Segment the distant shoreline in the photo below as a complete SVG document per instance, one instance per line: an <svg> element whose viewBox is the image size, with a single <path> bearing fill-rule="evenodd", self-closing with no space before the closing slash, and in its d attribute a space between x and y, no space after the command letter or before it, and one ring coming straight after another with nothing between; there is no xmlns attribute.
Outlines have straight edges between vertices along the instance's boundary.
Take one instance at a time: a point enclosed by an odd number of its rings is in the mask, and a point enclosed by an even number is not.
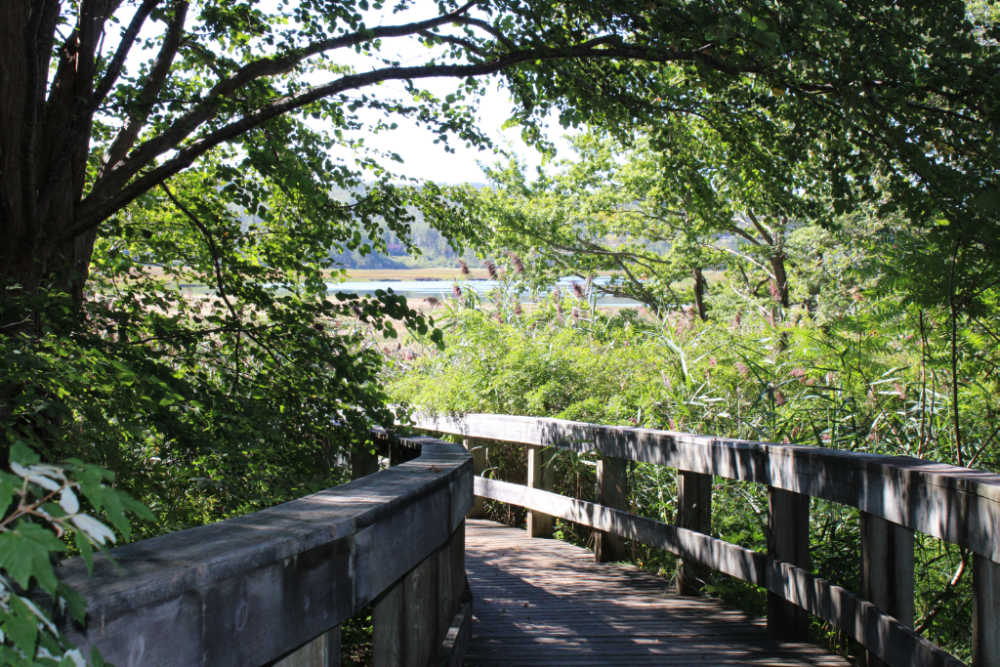
<svg viewBox="0 0 1000 667"><path fill-rule="evenodd" d="M456 267L432 267L397 269L346 269L346 277L347 281L435 280L452 280L457 281L475 279L488 279L488 274L485 268L470 268L468 274L463 275L460 269Z"/></svg>

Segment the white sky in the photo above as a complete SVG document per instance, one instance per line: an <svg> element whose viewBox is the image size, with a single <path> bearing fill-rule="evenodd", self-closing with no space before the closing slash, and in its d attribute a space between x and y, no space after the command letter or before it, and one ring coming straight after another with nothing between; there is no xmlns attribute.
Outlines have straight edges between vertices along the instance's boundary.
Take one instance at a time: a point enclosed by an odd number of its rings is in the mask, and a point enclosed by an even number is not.
<svg viewBox="0 0 1000 667"><path fill-rule="evenodd" d="M450 141L455 153L447 153L440 144L434 143L435 135L412 121L397 116L392 118L399 126L397 130L363 135L366 144L378 150L395 152L403 158L403 164L385 160L385 166L397 174L444 183L486 182L486 177L479 164L493 165L505 158L488 151L468 149L460 139ZM516 155L532 172L541 161L541 155L521 142L519 128L502 129L502 125L512 114L513 107L507 92L500 87L500 78L495 76L488 81L489 92L478 104L479 128L497 145ZM388 9L367 12L366 23L371 26L404 24L412 21L430 19L440 14L434 0L412 0L409 7L401 13L394 14ZM419 44L414 37L383 39L384 55L399 60L404 66L425 63L433 52ZM384 66L379 61L361 56L348 48L329 54L340 64L353 66L358 71ZM417 85L443 97L457 88L460 81L447 78L418 80ZM402 82L388 82L377 89L404 102L409 101ZM556 122L550 122L550 140L554 141L561 151L567 147L566 142L560 140L563 132ZM147 49L131 54L126 67L137 68L142 60L151 57L152 51ZM148 23L143 36L155 37L162 23ZM275 0L263 0L261 9L277 11ZM361 121L375 123L380 115L362 113ZM353 153L346 149L334 153L350 163ZM372 95L376 90L369 88L360 92ZM326 78L319 75L314 83L319 83ZM113 37L107 48L114 49ZM388 1L387 5L390 9L395 3Z"/></svg>
<svg viewBox="0 0 1000 667"><path fill-rule="evenodd" d="M440 144L434 143L435 135L417 124L404 118L394 117L399 126L397 130L364 136L366 143L378 149L396 152L404 159L403 164L388 163L392 170L403 175L446 183L485 182L487 178L479 165L489 166L506 159L491 152L467 148L461 140L455 139L450 143L455 153L447 153ZM516 155L528 168L529 175L541 162L541 156L521 140L519 127L501 128L514 111L509 94L501 87L499 76L493 76L487 82L488 94L478 102L479 129L492 139L496 145ZM369 25L395 25L434 17L440 12L432 0L415 0L404 13L394 14L387 10L369 12L366 18ZM386 55L399 60L403 66L425 63L433 53L410 38L382 40ZM442 97L458 88L460 81L446 78L419 80L416 85ZM363 71L372 65L372 61L352 52L348 54L336 53L337 60ZM564 131L553 118L549 123L549 137L561 152L569 147L561 138ZM381 87L390 95L407 100L402 82L389 82Z"/></svg>
<svg viewBox="0 0 1000 667"><path fill-rule="evenodd" d="M403 159L404 163L390 163L393 170L406 176L431 180L442 183L486 182L486 177L479 164L492 165L505 158L490 151L480 151L466 147L462 140L456 139L451 142L454 153L447 153L442 145L434 143L435 135L415 122L402 118L393 118L400 124L397 130L366 136L366 142L378 149L397 152ZM516 127L501 129L512 113L513 107L507 92L491 81L490 92L478 104L479 127L497 146L513 153L532 170L540 163L540 155L524 144ZM451 82L439 83L425 80L420 85L444 96L452 87ZM558 125L553 131L559 136Z"/></svg>

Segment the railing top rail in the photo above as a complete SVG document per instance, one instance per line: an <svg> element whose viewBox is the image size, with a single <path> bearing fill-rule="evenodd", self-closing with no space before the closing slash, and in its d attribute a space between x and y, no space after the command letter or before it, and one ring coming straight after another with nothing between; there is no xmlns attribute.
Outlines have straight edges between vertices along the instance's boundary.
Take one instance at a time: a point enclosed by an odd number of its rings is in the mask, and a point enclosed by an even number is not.
<svg viewBox="0 0 1000 667"><path fill-rule="evenodd" d="M66 628L69 640L85 648L97 644L105 659L120 664L246 664L273 660L351 616L443 544L462 521L472 499L472 459L460 446L422 438L422 456L399 466L259 512L122 546L96 559L92 577L78 558L60 566L60 579L80 592L87 602L88 628Z"/></svg>
<svg viewBox="0 0 1000 667"><path fill-rule="evenodd" d="M1000 475L906 457L869 454L809 446L768 443L652 429L599 425L558 419L488 414L445 415L417 414L412 421L420 429L472 438L560 448L579 452L596 451L604 455L657 464L739 480L751 481L793 492L832 500L963 546L1000 564L1000 542L995 534L1000 523Z"/></svg>

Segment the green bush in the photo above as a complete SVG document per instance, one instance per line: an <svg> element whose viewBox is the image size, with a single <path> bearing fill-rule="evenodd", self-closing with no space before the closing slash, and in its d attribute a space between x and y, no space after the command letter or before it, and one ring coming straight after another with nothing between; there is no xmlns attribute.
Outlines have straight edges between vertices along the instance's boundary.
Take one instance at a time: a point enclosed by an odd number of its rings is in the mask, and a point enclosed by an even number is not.
<svg viewBox="0 0 1000 667"><path fill-rule="evenodd" d="M953 373L948 353L947 314L919 310L886 300L854 299L845 314L815 323L807 312L797 311L776 325L748 311L705 323L682 311L658 321L633 310L602 312L577 299L550 298L521 315L508 306L455 309L448 323L444 352L430 350L411 362L397 361L387 386L393 399L429 411L520 414L683 431L767 441L806 444L857 451L910 455L956 463L954 429L951 410ZM923 537L917 548L917 621L931 638L961 656L968 655L969 613L957 602L969 584L959 549ZM986 468L998 468L991 400L997 393L996 353L982 327L973 323L958 332L963 362L957 367L964 460ZM813 566L819 575L856 591L860 584L857 511L814 498L811 516ZM767 496L758 485L718 479L713 492L713 535L756 550L766 549ZM632 512L670 522L675 510L673 472L640 463L631 469ZM588 457L561 453L553 458L557 492L587 499L594 498L593 463ZM757 611L763 610L764 592L715 574L707 588ZM491 446L489 474L512 481L523 480L523 456L515 447ZM634 559L644 565L670 574L675 566L673 557L635 544ZM562 523L561 535L582 544L589 538L586 532ZM520 520L521 515L495 507L498 518Z"/></svg>
<svg viewBox="0 0 1000 667"><path fill-rule="evenodd" d="M78 594L57 579L52 557L71 551L78 553L92 569L94 549L103 549L116 541L115 530L127 541L131 535L130 513L147 520L154 518L148 509L111 485L112 475L101 468L72 459L58 465L42 463L37 454L21 442L15 442L9 452L11 472L0 472L0 628L0 664L81 666L88 662L79 650L67 645L54 623L55 615L68 616L79 622L84 620L85 604ZM103 664L96 650L89 658L89 664ZM40 592L53 604L47 610L39 601Z"/></svg>

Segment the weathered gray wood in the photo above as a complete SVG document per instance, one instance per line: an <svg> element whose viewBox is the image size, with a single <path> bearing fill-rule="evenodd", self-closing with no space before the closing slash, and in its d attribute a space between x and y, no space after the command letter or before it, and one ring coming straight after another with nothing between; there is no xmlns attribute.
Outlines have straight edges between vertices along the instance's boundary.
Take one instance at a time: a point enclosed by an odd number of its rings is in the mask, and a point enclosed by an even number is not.
<svg viewBox="0 0 1000 667"><path fill-rule="evenodd" d="M676 527L584 501L511 483L477 477L475 481L475 493L498 501L541 509L555 516L587 526L617 533L635 541L666 550L690 561L700 563L734 577L761 586L799 608L827 620L845 632L848 636L874 651L875 655L893 665L936 665L956 667L962 663L873 605L847 590L829 583L790 563L768 561L767 556L694 531Z"/></svg>
<svg viewBox="0 0 1000 667"><path fill-rule="evenodd" d="M397 582L377 600L372 611L373 629L373 664L377 667L392 667L402 664L406 648L405 644L407 633L405 624L406 588L404 578Z"/></svg>
<svg viewBox="0 0 1000 667"><path fill-rule="evenodd" d="M914 531L866 513L861 513L862 564L862 594L866 599L893 616L903 625L912 628L914 615Z"/></svg>
<svg viewBox="0 0 1000 667"><path fill-rule="evenodd" d="M464 576L464 571L455 571L452 566L453 552L451 546L455 540L454 534L445 546L436 555L436 588L430 601L430 607L428 615L432 612L436 615L434 641L440 641L442 635L446 633L458 604L455 592L454 578Z"/></svg>
<svg viewBox="0 0 1000 667"><path fill-rule="evenodd" d="M388 588L408 570L441 547L461 523L472 501L472 460L460 446L426 440L421 458L347 484L269 509L216 524L173 533L111 550L117 564L113 565L103 556L96 559L94 576L89 576L83 563L75 558L60 567L59 577L81 593L87 604L89 624L86 628L64 627L68 639L88 653L96 645L108 661L123 665L240 665L265 663L285 655L350 617Z"/></svg>
<svg viewBox="0 0 1000 667"><path fill-rule="evenodd" d="M340 667L341 663L342 640L341 627L338 625L325 633L326 643L326 649L327 663L328 667Z"/></svg>
<svg viewBox="0 0 1000 667"><path fill-rule="evenodd" d="M596 474L597 480L597 502L605 506L624 510L628 509L628 460L609 457L602 457L598 462ZM609 532L599 531L595 533L594 552L597 562L623 561L628 558L624 540L619 536Z"/></svg>
<svg viewBox="0 0 1000 667"><path fill-rule="evenodd" d="M377 601L373 613L374 636L373 641L374 664L382 666L425 667L438 654L456 613L463 603L462 592L465 586L464 567L464 523L452 534L443 546L407 573Z"/></svg>
<svg viewBox="0 0 1000 667"><path fill-rule="evenodd" d="M766 566L766 585L769 591L779 595L799 607L833 624L889 665L913 666L960 667L963 663L901 623L892 616L883 612L870 602L839 586L833 585L801 568L788 563L771 561Z"/></svg>
<svg viewBox="0 0 1000 667"><path fill-rule="evenodd" d="M677 519L676 523L680 527L707 534L711 532L712 475L680 471L677 476L678 498ZM708 575L709 567L691 560L682 559L677 571L677 582L678 592L682 595L699 595Z"/></svg>
<svg viewBox="0 0 1000 667"><path fill-rule="evenodd" d="M420 454L420 448L413 445L413 439L392 439L389 444L389 466L395 466L417 458Z"/></svg>
<svg viewBox="0 0 1000 667"><path fill-rule="evenodd" d="M710 598L681 597L670 593L668 580L630 565L595 563L588 550L556 540L526 540L526 532L484 520L467 522L469 582L475 599L476 616L466 662L477 667L607 665L764 665L848 667L849 661L810 644L770 641L761 622Z"/></svg>
<svg viewBox="0 0 1000 667"><path fill-rule="evenodd" d="M636 516L627 512L541 490L531 489L525 486L486 478L475 477L475 494L488 498L546 512L552 515L584 526L616 534L631 540L666 550L693 562L697 562L734 577L763 586L765 556L695 531L664 524L655 520Z"/></svg>
<svg viewBox="0 0 1000 667"><path fill-rule="evenodd" d="M816 448L740 441L659 431L598 426L555 420L472 414L463 418L427 419L421 427L504 441L558 447L574 451L591 451L706 473L767 484L775 490L820 497L855 506L871 515L960 544L985 557L981 562L995 567L1000 551L994 532L999 517L1000 476L902 457L883 457ZM801 569L790 581L779 577L786 567L795 568L793 564L772 561L767 570L767 590L831 620L889 664L959 664L951 656L913 634L904 624L853 594L816 579ZM571 499L567 501L533 495L532 500L558 516L595 525L612 526L625 532L639 530L641 523L618 516L613 510ZM709 540L690 539L701 547L707 561L742 565L747 580L755 580L764 567L759 555L713 545ZM799 528L792 533L807 534L807 499L798 501L798 511L792 511L791 523ZM490 490L510 503L519 493L494 487ZM791 540L792 561L807 562ZM680 529L675 528L670 540L676 551ZM789 625L796 631L802 631L797 619ZM489 487L485 481L476 480L477 489ZM772 540L783 541L778 530ZM799 544L807 549L808 542L799 539Z"/></svg>
<svg viewBox="0 0 1000 667"><path fill-rule="evenodd" d="M441 557L439 568L439 607L444 613L440 615L439 635L444 628L444 637L439 646L436 661L439 665L452 666L460 666L468 646L471 625L472 609L465 573L465 524L463 523L440 553ZM441 576L447 571L447 577Z"/></svg>
<svg viewBox="0 0 1000 667"><path fill-rule="evenodd" d="M485 441L478 441L474 439L463 439L463 445L473 458L473 462L474 474L478 476L483 474L488 466L488 446ZM486 516L486 512L483 498L475 497L470 511L469 516L473 518L482 518Z"/></svg>
<svg viewBox="0 0 1000 667"><path fill-rule="evenodd" d="M959 544L1000 564L1000 540L996 539L996 526L1000 525L1000 475L929 462L908 457L890 457L808 446L783 445L655 430L595 425L564 420L498 415L468 414L461 417L416 415L415 421L419 428L477 438L566 449L579 452L596 451L604 455L670 466L683 470L760 483L781 489L850 505L886 520Z"/></svg>
<svg viewBox="0 0 1000 667"><path fill-rule="evenodd" d="M337 626L279 660L273 663L271 667L340 667L340 626Z"/></svg>
<svg viewBox="0 0 1000 667"><path fill-rule="evenodd" d="M464 658L468 650L471 633L473 612L471 600L461 604L446 634L441 646L438 663L442 667L461 667L464 663Z"/></svg>
<svg viewBox="0 0 1000 667"><path fill-rule="evenodd" d="M546 463L546 452L540 447L527 447L527 487L537 489L548 489L551 485L551 469ZM531 510L527 513L526 524L528 535L534 538L551 538L553 531L553 517Z"/></svg>
<svg viewBox="0 0 1000 667"><path fill-rule="evenodd" d="M464 521L461 526L453 535L447 548L449 560L450 586L449 621L453 618L456 611L467 598L467 585L465 573L465 526Z"/></svg>
<svg viewBox="0 0 1000 667"><path fill-rule="evenodd" d="M974 559L973 570L975 594L973 626L973 665L980 667L1000 665L1000 565L978 555Z"/></svg>
<svg viewBox="0 0 1000 667"><path fill-rule="evenodd" d="M913 595L914 575L913 557L914 539L913 531L866 513L861 513L862 596L879 608L893 616L906 627L913 627L914 599ZM882 667L886 664L869 650L865 657L868 667Z"/></svg>
<svg viewBox="0 0 1000 667"><path fill-rule="evenodd" d="M403 581L405 588L405 633L404 642L405 650L400 667L425 667L435 653L443 635L448 630L446 625L438 635L438 624L439 616L436 602L436 595L438 591L438 569L439 559L436 555L426 559L405 577Z"/></svg>
<svg viewBox="0 0 1000 667"><path fill-rule="evenodd" d="M351 479L356 480L379 471L379 463L377 455L372 451L368 449L361 450L353 451L350 456L351 466Z"/></svg>
<svg viewBox="0 0 1000 667"><path fill-rule="evenodd" d="M770 560L787 562L808 570L810 562L809 553L809 497L771 487L769 493L768 556ZM782 595L768 593L768 632L775 639L804 641L808 638L809 616L802 609L791 603Z"/></svg>
<svg viewBox="0 0 1000 667"><path fill-rule="evenodd" d="M465 584L464 555L464 523L452 535L445 546L437 554L438 563L437 568L437 590L431 606L436 606L437 616L437 637L446 633L452 622L457 610L461 605Z"/></svg>

